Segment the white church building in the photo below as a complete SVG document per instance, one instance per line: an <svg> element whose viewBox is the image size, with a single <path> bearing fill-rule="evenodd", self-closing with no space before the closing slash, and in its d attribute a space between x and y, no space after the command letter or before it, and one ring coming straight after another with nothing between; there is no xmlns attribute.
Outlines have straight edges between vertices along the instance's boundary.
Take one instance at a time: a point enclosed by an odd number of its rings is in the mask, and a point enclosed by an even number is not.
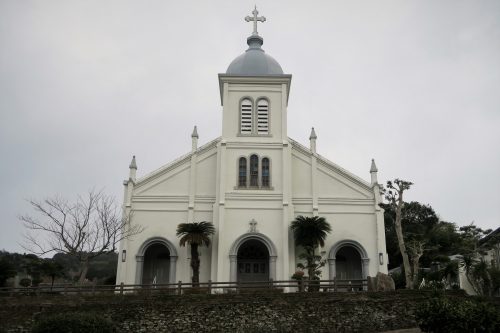
<svg viewBox="0 0 500 333"><path fill-rule="evenodd" d="M378 205L381 199L377 182L377 170L373 160L370 168L371 182L366 181L325 158L316 151L316 132L312 129L308 148L287 136L287 108L292 76L284 73L279 63L262 50L263 38L257 34L257 22L266 20L254 9L253 14L245 19L254 23L253 34L247 38L248 49L232 61L224 74L218 74L223 115L221 136L199 147L197 128L193 131L191 152L140 178L136 178L137 165L134 157L130 166L129 179L124 182L124 213L132 213L131 223L141 225L145 228L142 233L121 242L117 271L117 283L138 284L191 282L190 249L179 245L176 229L179 223L207 221L213 223L216 230L210 247L200 247L200 282L213 281L238 281L289 280L295 271L301 249L295 246L290 224L297 215L325 217L333 229L320 252L327 260L321 279L351 279L375 276L378 272L387 273L387 259L383 211Z"/></svg>

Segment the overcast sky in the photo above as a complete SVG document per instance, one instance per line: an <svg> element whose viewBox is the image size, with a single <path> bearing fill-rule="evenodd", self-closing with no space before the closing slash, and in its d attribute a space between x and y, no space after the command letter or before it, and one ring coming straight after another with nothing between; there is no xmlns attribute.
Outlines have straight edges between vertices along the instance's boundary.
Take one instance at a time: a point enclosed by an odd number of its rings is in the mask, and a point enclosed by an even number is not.
<svg viewBox="0 0 500 333"><path fill-rule="evenodd" d="M128 177L128 167L132 155L137 155L139 177L190 151L192 127L197 124L201 145L221 134L221 111L217 74L224 72L231 61L246 49L246 39L253 27L242 19L252 11L254 1L178 1L156 0L34 1L0 0L0 249L20 251L22 227L16 216L31 212L25 199L59 195L71 198L92 188L102 188L122 202L122 180ZM268 20L259 26L266 52L278 60L286 73L293 75L288 110L289 136L307 146L311 125L316 129L320 154L368 181L371 158L375 158L379 171L379 182L399 177L416 183L406 197L432 206L443 220L465 225L473 222L484 229L500 227L500 1L421 0L409 1L273 1L257 1L258 9Z"/></svg>

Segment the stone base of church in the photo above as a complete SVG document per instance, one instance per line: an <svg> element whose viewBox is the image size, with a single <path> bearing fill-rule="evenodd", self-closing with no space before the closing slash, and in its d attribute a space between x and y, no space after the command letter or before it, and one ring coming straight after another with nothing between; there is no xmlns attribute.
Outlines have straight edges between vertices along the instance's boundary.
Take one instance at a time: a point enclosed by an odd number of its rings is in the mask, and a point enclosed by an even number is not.
<svg viewBox="0 0 500 333"><path fill-rule="evenodd" d="M26 332L31 327L34 313L42 313L45 318L53 313L74 312L97 313L111 319L118 327L118 332L266 332L270 331L289 332L381 332L399 329L414 328L418 326L414 316L415 310L432 297L431 292L413 291L370 293L333 293L329 292L309 293L273 293L257 292L249 294L195 295L148 297L137 295L120 296L116 295L87 297L51 296L36 298L15 298L0 304L0 321L7 332ZM448 297L467 297L464 293L452 292Z"/></svg>

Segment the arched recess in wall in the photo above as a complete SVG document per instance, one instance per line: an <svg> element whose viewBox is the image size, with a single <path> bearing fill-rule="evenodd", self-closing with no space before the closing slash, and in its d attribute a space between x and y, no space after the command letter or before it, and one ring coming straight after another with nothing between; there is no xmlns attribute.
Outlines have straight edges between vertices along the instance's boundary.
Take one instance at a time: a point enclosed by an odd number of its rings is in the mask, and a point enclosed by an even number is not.
<svg viewBox="0 0 500 333"><path fill-rule="evenodd" d="M230 282L237 282L237 259L238 251L241 245L250 240L255 240L259 241L265 245L268 251L269 255L269 278L275 280L276 280L276 265L277 253L276 248L270 238L263 234L256 232L251 232L242 235L235 240L232 245L230 249L229 255L230 261Z"/></svg>
<svg viewBox="0 0 500 333"><path fill-rule="evenodd" d="M153 237L148 239L142 244L137 253L136 258L136 271L135 284L142 284L143 282L144 261L146 252L151 246L157 245L161 245L165 246L168 250L169 254L169 283L175 283L176 277L176 264L178 256L175 246L171 242L165 238L161 237Z"/></svg>
<svg viewBox="0 0 500 333"><path fill-rule="evenodd" d="M332 279L337 276L337 254L341 251L345 251L345 249L350 249L356 251L356 254L358 254L357 261L358 259L361 271L360 277L363 279L366 279L369 271L369 260L368 255L366 251L362 245L358 242L354 240L343 240L334 244L331 248L329 252L328 260L329 270L329 278Z"/></svg>

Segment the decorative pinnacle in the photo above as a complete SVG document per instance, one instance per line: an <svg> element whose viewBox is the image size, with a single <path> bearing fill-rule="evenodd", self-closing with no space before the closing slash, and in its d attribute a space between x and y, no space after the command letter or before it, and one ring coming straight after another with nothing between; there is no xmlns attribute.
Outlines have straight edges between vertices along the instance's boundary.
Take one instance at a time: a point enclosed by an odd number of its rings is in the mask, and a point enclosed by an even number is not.
<svg viewBox="0 0 500 333"><path fill-rule="evenodd" d="M137 171L137 167L135 155L134 155L131 162L129 166L129 169L136 169Z"/></svg>
<svg viewBox="0 0 500 333"><path fill-rule="evenodd" d="M309 137L310 141L312 139L317 139L317 136L315 132L314 127L312 127L311 133L310 135L310 139Z"/></svg>
<svg viewBox="0 0 500 333"><path fill-rule="evenodd" d="M264 22L266 21L266 18L264 16L258 17L258 13L256 6L255 7L253 11L252 10L253 17L249 16L246 16L245 19L246 22L249 22L253 21L253 31L252 35L258 36L257 25L257 21Z"/></svg>
<svg viewBox="0 0 500 333"><path fill-rule="evenodd" d="M194 129L191 136L193 138L199 138L197 131L197 126L194 126Z"/></svg>
<svg viewBox="0 0 500 333"><path fill-rule="evenodd" d="M372 159L370 171L370 173L374 172L378 172L378 170L375 163L374 159Z"/></svg>

